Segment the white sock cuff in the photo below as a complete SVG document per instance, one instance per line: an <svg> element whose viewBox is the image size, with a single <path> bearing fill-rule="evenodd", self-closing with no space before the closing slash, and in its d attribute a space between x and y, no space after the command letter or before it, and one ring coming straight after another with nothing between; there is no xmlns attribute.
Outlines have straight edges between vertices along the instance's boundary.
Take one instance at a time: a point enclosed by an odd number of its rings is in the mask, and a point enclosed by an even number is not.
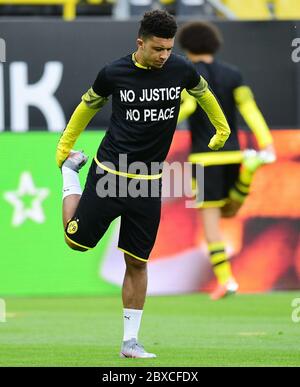
<svg viewBox="0 0 300 387"><path fill-rule="evenodd" d="M143 311L144 310L132 309L125 308L123 309L124 313L124 314L128 314L137 315L137 316L142 315Z"/></svg>
<svg viewBox="0 0 300 387"><path fill-rule="evenodd" d="M124 332L123 341L125 341L129 340L133 338L138 339L138 334L140 326L143 310L132 309L124 308L123 311L124 328Z"/></svg>
<svg viewBox="0 0 300 387"><path fill-rule="evenodd" d="M68 196L74 194L82 195L82 190L80 184L79 177L78 173L69 168L63 166L62 168L63 182L63 199Z"/></svg>

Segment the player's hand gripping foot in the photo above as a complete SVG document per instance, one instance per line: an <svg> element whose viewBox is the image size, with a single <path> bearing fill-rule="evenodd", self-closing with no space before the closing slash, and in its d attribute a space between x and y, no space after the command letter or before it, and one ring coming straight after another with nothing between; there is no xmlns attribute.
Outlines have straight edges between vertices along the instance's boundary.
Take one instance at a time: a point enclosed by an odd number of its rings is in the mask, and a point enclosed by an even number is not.
<svg viewBox="0 0 300 387"><path fill-rule="evenodd" d="M86 164L88 160L88 156L87 156L81 151L74 151L72 150L67 158L62 165L62 167L66 167L78 173L81 168Z"/></svg>
<svg viewBox="0 0 300 387"><path fill-rule="evenodd" d="M245 149L243 153L243 165L249 172L254 173L259 167L263 165L264 162L260 156L259 152L253 149Z"/></svg>
<svg viewBox="0 0 300 387"><path fill-rule="evenodd" d="M234 278L230 278L225 284L219 284L215 290L211 293L210 298L213 300L218 300L232 294L234 294L237 292L238 288L238 284L235 280Z"/></svg>
<svg viewBox="0 0 300 387"><path fill-rule="evenodd" d="M121 349L120 356L120 357L125 358L156 358L156 354L146 352L143 346L139 344L135 338L131 339L123 342Z"/></svg>

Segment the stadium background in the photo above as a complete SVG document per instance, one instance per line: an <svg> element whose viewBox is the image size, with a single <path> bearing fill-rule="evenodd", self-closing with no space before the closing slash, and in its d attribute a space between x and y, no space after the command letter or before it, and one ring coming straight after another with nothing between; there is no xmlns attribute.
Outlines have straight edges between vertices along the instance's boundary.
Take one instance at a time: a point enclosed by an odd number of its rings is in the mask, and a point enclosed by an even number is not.
<svg viewBox="0 0 300 387"><path fill-rule="evenodd" d="M135 49L136 21L112 21L108 19L82 20L67 23L60 20L0 21L0 36L6 42L6 63L0 63L0 131L1 157L0 180L0 233L2 242L0 268L0 297L18 295L94 295L119 293L124 268L121 255L114 246L118 226L116 222L96 249L86 254L74 253L64 244L61 222L61 176L55 164L55 149L60 133L81 96L93 81L102 65ZM278 159L275 164L262 168L256 175L251 195L237 218L226 221L226 238L230 246L234 270L242 292L265 291L275 289L299 289L300 265L300 209L299 205L300 183L299 152L300 146L299 85L300 63L292 61L293 41L300 36L300 23L292 21L229 22L218 21L226 43L219 57L240 67L247 81L252 88L274 136ZM184 198L164 202L159 234L149 267L149 293L164 294L208 290L214 284L195 211L184 209ZM109 117L110 105L93 120L92 127L81 136L78 145L92 157L103 135ZM190 139L184 127L177 132L168 159L185 161ZM252 135L246 130L240 136L244 147L255 147ZM88 168L81 175L82 183Z"/></svg>

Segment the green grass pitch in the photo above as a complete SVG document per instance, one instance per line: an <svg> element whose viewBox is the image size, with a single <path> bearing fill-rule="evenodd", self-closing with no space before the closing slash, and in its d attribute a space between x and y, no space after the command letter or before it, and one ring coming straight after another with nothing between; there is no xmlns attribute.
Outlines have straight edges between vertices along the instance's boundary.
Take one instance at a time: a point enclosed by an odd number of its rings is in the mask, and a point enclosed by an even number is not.
<svg viewBox="0 0 300 387"><path fill-rule="evenodd" d="M300 292L286 292L254 295L239 295L215 302L210 301L206 294L198 294L147 298L139 338L147 350L158 355L157 359L120 359L118 355L122 336L122 307L120 297L58 298L5 298L7 315L7 321L0 323L0 366L124 366L128 367L137 366L300 366L300 322L292 322L293 309L291 305L293 299L300 297Z"/></svg>

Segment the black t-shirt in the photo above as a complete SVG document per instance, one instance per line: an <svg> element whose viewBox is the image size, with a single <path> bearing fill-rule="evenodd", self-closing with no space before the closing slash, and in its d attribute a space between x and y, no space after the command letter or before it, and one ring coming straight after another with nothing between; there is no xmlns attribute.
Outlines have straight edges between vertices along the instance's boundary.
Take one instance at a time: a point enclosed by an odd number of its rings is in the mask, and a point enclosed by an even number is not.
<svg viewBox="0 0 300 387"><path fill-rule="evenodd" d="M100 162L111 161L117 170L122 170L123 163L119 164L119 154L126 154L128 164L138 161L144 162L149 168L151 162L163 162L167 155L177 123L177 119L180 106L180 95L183 88L192 89L198 85L200 77L194 65L179 55L171 54L164 66L160 69L146 69L138 67L133 61L131 55L119 59L104 67L99 73L92 87L95 92L102 97L112 96L112 112L109 127L98 149L97 157Z"/></svg>
<svg viewBox="0 0 300 387"><path fill-rule="evenodd" d="M207 81L218 100L225 114L231 130L231 134L225 144L221 151L238 150L240 149L237 131L237 121L236 117L237 111L233 94L234 89L244 84L242 76L239 70L232 66L215 60L213 63L209 64L202 62L195 63L198 73L202 75ZM188 120L192 138L192 153L210 152L211 150L207 146L215 131L206 114L198 105L196 111L190 116Z"/></svg>

